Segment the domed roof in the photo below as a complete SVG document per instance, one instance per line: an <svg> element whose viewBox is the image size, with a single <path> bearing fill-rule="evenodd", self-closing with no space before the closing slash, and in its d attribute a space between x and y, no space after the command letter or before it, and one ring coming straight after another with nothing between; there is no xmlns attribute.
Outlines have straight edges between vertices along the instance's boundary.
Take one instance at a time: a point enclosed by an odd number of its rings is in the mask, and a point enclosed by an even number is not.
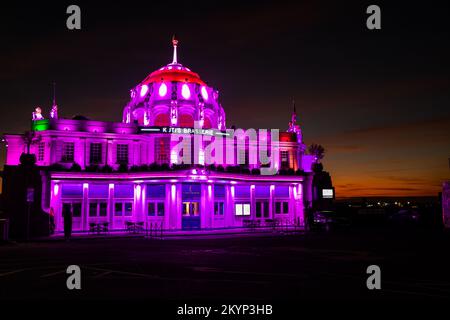
<svg viewBox="0 0 450 320"><path fill-rule="evenodd" d="M153 72L142 81L140 85L147 85L154 82L172 81L185 82L196 83L200 85L205 85L206 83L201 80L200 76L196 73L191 71L189 68L185 67L177 61L177 47L178 41L173 37L172 42L174 50L173 55L173 62Z"/></svg>
<svg viewBox="0 0 450 320"><path fill-rule="evenodd" d="M196 73L185 67L180 64L170 64L157 70L153 72L142 81L141 85L147 85L154 82L170 81L187 82L196 83L201 85L205 85L205 82L201 80L200 76Z"/></svg>

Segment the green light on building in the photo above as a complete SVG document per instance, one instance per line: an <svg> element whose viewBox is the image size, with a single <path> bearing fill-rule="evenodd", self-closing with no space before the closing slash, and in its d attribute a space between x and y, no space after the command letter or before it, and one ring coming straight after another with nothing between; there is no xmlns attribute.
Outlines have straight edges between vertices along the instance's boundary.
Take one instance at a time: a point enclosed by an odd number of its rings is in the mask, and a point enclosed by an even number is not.
<svg viewBox="0 0 450 320"><path fill-rule="evenodd" d="M32 130L35 131L43 131L48 130L50 126L49 121L49 119L44 119L40 120L36 120L32 122Z"/></svg>

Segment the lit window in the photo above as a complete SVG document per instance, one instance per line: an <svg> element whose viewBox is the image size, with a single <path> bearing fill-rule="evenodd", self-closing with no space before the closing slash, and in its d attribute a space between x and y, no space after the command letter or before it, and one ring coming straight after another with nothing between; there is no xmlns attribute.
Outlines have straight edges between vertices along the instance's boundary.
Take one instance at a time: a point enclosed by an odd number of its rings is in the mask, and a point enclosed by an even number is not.
<svg viewBox="0 0 450 320"><path fill-rule="evenodd" d="M248 203L237 203L235 206L235 212L236 216L249 216L250 214L250 204Z"/></svg>
<svg viewBox="0 0 450 320"><path fill-rule="evenodd" d="M190 97L190 92L189 88L187 84L183 84L182 89L182 95L184 99L189 99Z"/></svg>
<svg viewBox="0 0 450 320"><path fill-rule="evenodd" d="M205 101L209 100L208 99L208 94L205 86L202 86L201 91L202 96Z"/></svg>
<svg viewBox="0 0 450 320"><path fill-rule="evenodd" d="M141 88L140 95L142 97L144 97L148 91L148 87L147 85L143 85Z"/></svg>
<svg viewBox="0 0 450 320"><path fill-rule="evenodd" d="M164 83L162 83L159 88L159 94L162 98L163 97L167 94L167 85Z"/></svg>

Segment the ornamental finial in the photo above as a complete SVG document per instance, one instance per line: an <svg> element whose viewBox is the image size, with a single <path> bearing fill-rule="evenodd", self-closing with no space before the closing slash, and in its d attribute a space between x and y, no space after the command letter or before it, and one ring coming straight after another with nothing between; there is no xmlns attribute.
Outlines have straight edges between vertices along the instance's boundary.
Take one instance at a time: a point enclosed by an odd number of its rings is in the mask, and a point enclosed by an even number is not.
<svg viewBox="0 0 450 320"><path fill-rule="evenodd" d="M175 37L175 35L173 35L172 39L173 49L174 47L173 55L173 59L172 64L178 64L177 59L177 49L178 41Z"/></svg>

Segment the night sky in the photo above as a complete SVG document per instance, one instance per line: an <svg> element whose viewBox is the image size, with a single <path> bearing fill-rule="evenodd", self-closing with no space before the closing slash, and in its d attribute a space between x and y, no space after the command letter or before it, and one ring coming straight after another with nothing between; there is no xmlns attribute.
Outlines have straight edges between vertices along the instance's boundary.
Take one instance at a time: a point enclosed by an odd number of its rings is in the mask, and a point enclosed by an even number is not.
<svg viewBox="0 0 450 320"><path fill-rule="evenodd" d="M47 115L51 105L53 80L57 82L57 99L60 117L71 117L78 113L97 120L121 121L122 110L129 97L129 90L156 69L171 62L172 48L170 40L174 33L179 40L178 61L201 75L204 81L220 90L222 104L227 114L227 125L245 128L286 128L292 111L292 98L296 101L298 116L306 144L321 143L326 149L324 168L331 172L338 197L381 195L435 195L440 191L443 179L449 179L450 135L450 50L448 27L449 8L443 4L399 2L395 6L374 2L268 2L262 1L242 3L227 1L223 4L188 1L105 2L94 5L80 2L63 2L51 5L35 1L31 4L2 4L0 27L0 77L1 107L0 128L2 133L18 133L28 129L34 106L41 105ZM66 7L71 4L80 5L82 14L82 30L70 32L66 27ZM371 31L366 28L366 7L374 3L380 5L382 13L382 30ZM4 150L2 146L0 160L3 165Z"/></svg>

